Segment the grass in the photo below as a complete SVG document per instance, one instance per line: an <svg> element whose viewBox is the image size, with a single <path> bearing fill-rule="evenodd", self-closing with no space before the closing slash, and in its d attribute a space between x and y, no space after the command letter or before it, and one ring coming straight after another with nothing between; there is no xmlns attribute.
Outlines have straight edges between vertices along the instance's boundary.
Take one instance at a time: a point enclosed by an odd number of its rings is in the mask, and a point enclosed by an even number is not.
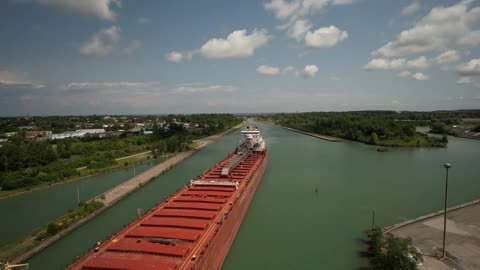
<svg viewBox="0 0 480 270"><path fill-rule="evenodd" d="M40 244L41 242L66 229L81 219L90 214L103 207L103 203L96 201L91 201L80 205L78 208L71 210L66 214L43 226L20 238L15 241L4 246L0 247L0 259L11 260L16 258Z"/></svg>

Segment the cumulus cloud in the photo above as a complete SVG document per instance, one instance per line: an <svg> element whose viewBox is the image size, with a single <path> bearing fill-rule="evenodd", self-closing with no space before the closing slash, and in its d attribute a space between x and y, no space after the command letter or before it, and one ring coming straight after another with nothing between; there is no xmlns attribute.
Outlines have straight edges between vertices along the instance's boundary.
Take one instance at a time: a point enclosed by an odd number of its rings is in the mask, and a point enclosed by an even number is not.
<svg viewBox="0 0 480 270"><path fill-rule="evenodd" d="M166 59L171 62L178 63L184 60L191 59L193 55L199 54L207 58L212 59L237 58L241 58L253 56L256 49L263 46L271 39L266 30L262 29L254 29L249 35L246 29L238 30L231 33L225 38L214 38L207 41L201 48L186 52L173 51L166 54Z"/></svg>
<svg viewBox="0 0 480 270"><path fill-rule="evenodd" d="M236 90L237 88L233 86L229 85L180 85L173 89L173 93L184 94L200 93L219 92L232 92Z"/></svg>
<svg viewBox="0 0 480 270"><path fill-rule="evenodd" d="M303 70L302 72L302 76L305 78L311 78L315 77L316 74L319 70L317 66L315 65L306 65Z"/></svg>
<svg viewBox="0 0 480 270"><path fill-rule="evenodd" d="M430 78L429 76L419 72L417 73L415 73L411 75L412 78L416 80L422 80L420 81L427 80Z"/></svg>
<svg viewBox="0 0 480 270"><path fill-rule="evenodd" d="M259 74L271 76L275 76L280 74L280 68L276 67L269 66L265 65L259 65L256 70Z"/></svg>
<svg viewBox="0 0 480 270"><path fill-rule="evenodd" d="M87 41L79 48L79 52L84 55L88 55L103 56L110 54L113 50L114 46L120 38L121 29L115 26L111 26L113 27L105 28L93 34L91 38Z"/></svg>
<svg viewBox="0 0 480 270"><path fill-rule="evenodd" d="M312 26L313 25L309 24L307 20L305 20L301 19L303 20L298 20L294 22L292 26L288 31L291 38L297 40L295 41L299 41L303 39L305 35L310 29Z"/></svg>
<svg viewBox="0 0 480 270"><path fill-rule="evenodd" d="M327 48L335 46L338 43L344 40L348 37L348 33L332 25L331 26L319 28L313 32L307 32L305 39L305 43L307 47L312 48Z"/></svg>
<svg viewBox="0 0 480 270"><path fill-rule="evenodd" d="M140 49L143 47L143 42L139 40L131 40L127 47L122 50L124 54L131 54Z"/></svg>
<svg viewBox="0 0 480 270"><path fill-rule="evenodd" d="M76 14L84 16L90 16L99 18L105 20L111 21L115 20L116 16L115 12L112 9L113 6L120 7L122 2L119 0L25 0L21 2L31 2L53 8L70 13Z"/></svg>
<svg viewBox="0 0 480 270"><path fill-rule="evenodd" d="M264 4L265 10L273 12L276 18L282 20L286 20L287 22L279 26L279 28L287 31L288 36L297 41L301 41L310 29L312 26L309 22L307 17L321 10L330 5L348 5L353 3L353 0L271 0ZM310 38L314 37L311 33ZM309 46L315 48L318 46Z"/></svg>
<svg viewBox="0 0 480 270"><path fill-rule="evenodd" d="M419 11L421 7L419 2L418 1L414 1L407 6L401 11L401 15L404 16L411 15Z"/></svg>
<svg viewBox="0 0 480 270"><path fill-rule="evenodd" d="M459 46L465 49L471 49L480 46L480 31L472 31L460 39L457 43Z"/></svg>
<svg viewBox="0 0 480 270"><path fill-rule="evenodd" d="M185 58L183 53L175 51L174 51L167 53L165 56L167 60L174 63L178 63L182 61Z"/></svg>
<svg viewBox="0 0 480 270"><path fill-rule="evenodd" d="M431 77L429 76L419 72L415 73L413 73L407 70L404 71L402 71L397 74L400 77L405 78L409 78L417 80L427 80Z"/></svg>
<svg viewBox="0 0 480 270"><path fill-rule="evenodd" d="M457 73L462 76L476 76L480 75L480 58L476 58L478 59L473 59L468 62L463 64L458 67L457 68Z"/></svg>
<svg viewBox="0 0 480 270"><path fill-rule="evenodd" d="M449 44L458 42L468 35L472 32L472 27L480 20L480 8L470 8L471 0L464 0L454 5L446 7L435 7L411 28L400 33L395 40L389 42L380 48L372 52L372 55L376 57L396 57L403 56L447 48Z"/></svg>
<svg viewBox="0 0 480 270"><path fill-rule="evenodd" d="M216 59L227 58L239 58L252 56L257 48L266 44L271 38L264 29L255 29L248 35L247 30L243 29L244 30L238 30L231 33L225 38L214 38L207 41L199 50L199 51L204 57Z"/></svg>
<svg viewBox="0 0 480 270"><path fill-rule="evenodd" d="M422 56L411 60L407 60L403 58L390 59L382 58L375 58L365 65L363 69L370 70L398 70L408 68L421 70L430 68L432 64L430 60L424 56Z"/></svg>
<svg viewBox="0 0 480 270"><path fill-rule="evenodd" d="M469 77L462 77L457 80L457 84L464 85L472 84L473 82L473 80Z"/></svg>
<svg viewBox="0 0 480 270"><path fill-rule="evenodd" d="M460 59L460 57L457 51L455 50L448 50L435 57L435 62L440 65L448 64L459 61Z"/></svg>

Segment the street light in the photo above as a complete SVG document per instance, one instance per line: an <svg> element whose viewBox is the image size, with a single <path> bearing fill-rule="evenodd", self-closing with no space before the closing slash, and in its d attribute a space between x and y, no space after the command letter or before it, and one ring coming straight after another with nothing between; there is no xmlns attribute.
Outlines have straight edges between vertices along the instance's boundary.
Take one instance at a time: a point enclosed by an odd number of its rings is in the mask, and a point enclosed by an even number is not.
<svg viewBox="0 0 480 270"><path fill-rule="evenodd" d="M446 252L445 246L446 242L446 223L447 207L448 189L448 171L452 166L451 164L447 163L446 162L443 166L446 170L445 190L444 211L444 222L443 241L443 249L442 258L445 258Z"/></svg>

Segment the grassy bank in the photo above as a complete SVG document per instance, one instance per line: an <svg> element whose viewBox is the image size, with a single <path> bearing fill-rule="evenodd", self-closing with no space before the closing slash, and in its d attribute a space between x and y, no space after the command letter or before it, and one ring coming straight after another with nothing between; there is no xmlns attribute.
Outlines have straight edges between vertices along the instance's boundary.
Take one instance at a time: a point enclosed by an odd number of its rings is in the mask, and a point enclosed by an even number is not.
<svg viewBox="0 0 480 270"><path fill-rule="evenodd" d="M33 249L36 246L47 239L63 231L79 220L101 208L104 205L100 202L92 201L86 203L82 203L78 208L71 210L66 214L56 219L50 223L35 230L31 233L7 245L0 247L0 261L7 260L12 260L29 250Z"/></svg>

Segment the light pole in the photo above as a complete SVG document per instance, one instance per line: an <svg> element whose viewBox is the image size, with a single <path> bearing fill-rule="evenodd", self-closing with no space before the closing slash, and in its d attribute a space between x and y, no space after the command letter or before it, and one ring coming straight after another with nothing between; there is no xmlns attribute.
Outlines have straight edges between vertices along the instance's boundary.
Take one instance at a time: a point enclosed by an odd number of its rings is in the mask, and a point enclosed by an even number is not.
<svg viewBox="0 0 480 270"><path fill-rule="evenodd" d="M443 166L446 170L445 189L444 211L444 222L443 241L443 245L442 258L445 258L446 254L446 250L445 246L446 242L446 223L447 207L448 189L448 171L452 166L451 164L447 163L446 162Z"/></svg>

